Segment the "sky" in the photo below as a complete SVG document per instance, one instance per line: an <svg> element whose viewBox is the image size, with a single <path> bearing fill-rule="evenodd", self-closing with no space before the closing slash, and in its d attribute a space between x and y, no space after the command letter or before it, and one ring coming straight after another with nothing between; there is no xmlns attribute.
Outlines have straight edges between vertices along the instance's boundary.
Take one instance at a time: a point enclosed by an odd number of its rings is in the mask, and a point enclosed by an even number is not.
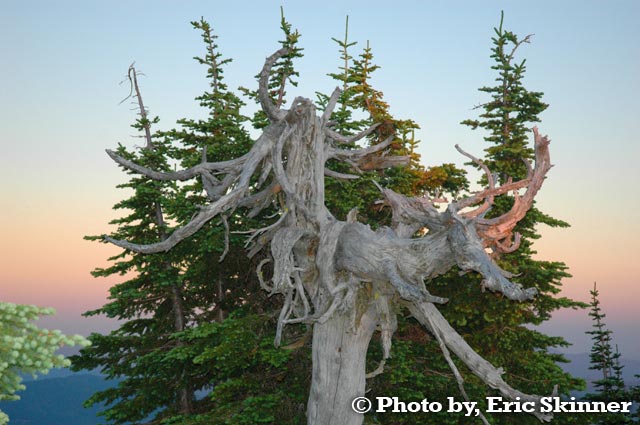
<svg viewBox="0 0 640 425"><path fill-rule="evenodd" d="M330 94L335 84L326 74L340 67L338 48L331 38L344 38L345 17L349 15L349 39L356 41L355 54L369 41L380 69L373 80L397 118L411 118L419 124L420 153L425 166L465 161L454 149L456 142L469 152L482 155L483 134L459 125L460 121L477 116L473 107L487 100L477 89L493 83L490 54L492 33L504 9L505 27L520 35L533 34L532 42L517 51L527 61L526 88L542 92L550 107L541 115L540 131L550 137L553 168L537 198L540 209L573 225L567 229L540 228L543 237L535 243L539 258L566 262L573 277L564 281L562 295L587 302L593 283L597 282L606 322L625 357L640 359L640 260L638 253L640 197L638 193L640 146L636 124L640 115L640 1L540 1L534 2L480 1L234 1L109 1L3 1L0 5L0 234L0 300L55 307L58 315L41 321L44 325L71 333L106 332L115 325L102 318L81 318L80 313L104 305L109 287L123 278L93 279L90 270L108 265L106 259L119 251L114 247L84 240L82 236L109 233L113 204L127 195L114 187L127 179L103 151L120 143L130 146L143 144L130 126L136 116L129 103L118 104L128 93L128 84L119 85L132 61L145 75L140 81L146 106L162 120L156 129L171 129L178 118L206 115L193 99L206 89L205 70L191 58L203 54L199 33L189 23L205 16L219 36L220 52L233 59L224 72L229 87L252 87L265 58L278 48L280 5L289 20L301 33L305 56L299 61L300 85L289 93L314 98L316 90ZM574 343L567 352L585 352L591 349L586 331L592 326L586 311L560 311L541 329Z"/></svg>

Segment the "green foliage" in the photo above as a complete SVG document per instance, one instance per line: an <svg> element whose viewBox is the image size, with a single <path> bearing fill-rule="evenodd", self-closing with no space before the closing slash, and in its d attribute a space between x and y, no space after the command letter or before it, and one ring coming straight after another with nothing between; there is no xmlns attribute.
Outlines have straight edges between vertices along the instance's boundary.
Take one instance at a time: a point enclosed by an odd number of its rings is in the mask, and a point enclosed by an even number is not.
<svg viewBox="0 0 640 425"><path fill-rule="evenodd" d="M250 148L251 140L243 125L248 119L240 113L240 109L244 104L241 99L229 90L224 80L224 67L233 59L223 58L215 41L217 37L208 23L202 18L198 21L192 21L193 27L201 32L205 47L206 53L204 57L194 57L195 60L206 67L210 90L197 97L199 104L209 112L207 119L203 120L182 119L177 122L182 128L158 134L174 142L179 142L181 147L175 150L176 157L181 161L183 166L188 167L192 166L203 160L220 161L242 156Z"/></svg>
<svg viewBox="0 0 640 425"><path fill-rule="evenodd" d="M100 368L107 378L119 381L116 386L96 393L87 401L86 406L101 403L108 407L101 413L110 423L120 424L140 421L151 415L160 418L191 409L195 401L194 391L209 383L192 370L190 359L175 360L172 353L182 345L180 339L173 335L183 330L193 318L194 312L208 313L213 303L211 297L192 294L188 274L184 270L189 261L181 250L150 256L124 251L109 259L113 262L108 268L94 270L93 275L97 277L116 275L127 276L126 280L110 288L109 302L99 309L84 314L88 316L102 315L123 321L120 327L107 335L93 334L89 337L93 345L72 358L74 370ZM152 243L165 239L173 230L170 222L179 222L180 217L175 207L181 188L173 183L155 181L135 174L129 181L118 187L130 189L133 195L115 204L114 209L124 212L121 217L110 222L118 228L109 236L141 243ZM159 120L148 120L136 82L135 93L140 106L140 118L134 123L133 128L146 131L146 147L133 152L120 145L117 151L122 157L158 171L170 170L170 162L176 160L177 152L169 140L151 136L150 126ZM102 236L92 236L89 240L102 240Z"/></svg>
<svg viewBox="0 0 640 425"><path fill-rule="evenodd" d="M302 49L298 45L301 35L297 29L292 31L292 26L285 18L284 13L284 9L281 5L281 16L280 27L285 39L278 41L282 48L288 49L288 53L279 58L272 68L268 84L268 88L269 94L275 106L279 108L286 104L286 91L287 83L297 88L297 78L300 74L295 70L294 63L294 59L302 57ZM252 126L257 129L262 129L268 125L269 121L265 113L260 109L254 115L252 119ZM249 89L244 87L240 87L240 91L246 96L254 101L258 102L258 91ZM259 79L259 75L256 75L255 79Z"/></svg>
<svg viewBox="0 0 640 425"><path fill-rule="evenodd" d="M587 394L585 398L592 401L602 401L606 402L619 401L629 401L633 399L638 399L637 388L626 388L622 373L623 367L620 363L621 354L616 344L614 352L612 345L612 331L606 327L604 320L606 316L600 307L599 294L595 283L591 292L591 308L589 315L592 319L592 330L585 332L592 337L593 343L590 354L590 369L600 371L603 377L592 383L597 392ZM596 425L620 425L634 423L630 413L608 413L598 415Z"/></svg>
<svg viewBox="0 0 640 425"><path fill-rule="evenodd" d="M0 400L18 400L19 396L14 393L25 389L20 375L25 373L36 374L47 374L50 369L70 366L70 361L55 352L64 345L78 345L85 346L89 345L89 341L79 335L67 336L56 330L51 331L37 327L33 322L42 316L56 313L52 308L43 308L32 305L23 305L4 302L0 302ZM0 410L0 425L6 424L10 419Z"/></svg>
<svg viewBox="0 0 640 425"><path fill-rule="evenodd" d="M484 139L493 145L486 149L489 168L493 171L499 171L502 178L506 180L507 176L518 178L527 172L522 159L532 157L533 151L527 142L528 124L541 121L538 115L549 107L541 100L544 93L528 91L523 85L526 59L516 64L515 55L518 48L530 42L531 34L521 39L515 33L503 29L504 14L502 13L499 27L494 29L495 35L492 39L493 45L491 57L496 62L491 68L497 72L497 85L490 87L481 87L479 91L489 94L491 99L478 107L483 110L478 119L462 121L473 129L480 127L489 133Z"/></svg>
<svg viewBox="0 0 640 425"><path fill-rule="evenodd" d="M392 144L386 155L404 156L408 158L408 166L377 170L375 166L375 158L355 169L346 164L331 161L326 165L332 170L343 173L360 174L361 178L357 180L343 180L330 177L325 177L326 202L328 209L339 219L344 219L351 209L357 208L359 212L359 220L375 227L390 223L389 211L379 207L377 202L381 196L379 191L372 181L405 195L418 196L428 193L445 193L456 194L467 186L467 182L464 170L457 169L452 163L425 169L420 163L420 157L415 150L420 141L415 139L415 131L420 128L412 119L398 119L391 116L389 104L383 100L383 93L372 86L371 81L374 72L381 68L373 63L373 50L368 42L356 59L349 52L357 43L349 40L347 16L344 39L331 38L339 46L340 72L327 74L340 84L342 92L331 119L334 123L334 130L345 136L352 136L374 125L379 126L363 142L367 145L372 146L391 138ZM319 109L324 109L330 96L317 92ZM343 149L352 149L360 147L353 143L339 145Z"/></svg>
<svg viewBox="0 0 640 425"><path fill-rule="evenodd" d="M441 312L475 350L493 364L505 370L504 378L512 387L538 394L549 394L557 383L561 394L568 395L570 391L584 388L584 382L563 372L558 363L566 362L564 356L548 352L550 348L568 346L564 339L543 334L530 327L549 319L552 312L560 308L581 308L585 305L557 295L560 291L561 279L569 276L566 265L560 262L534 260L532 242L540 237L536 230L537 223L563 227L568 225L533 208L516 227L523 240L518 251L498 257L497 262L503 269L516 275L512 280L526 287L537 287L539 294L532 303L511 302L498 294L482 292L481 276L472 273L461 276L456 269L427 283L431 293L448 298L450 303L439 307ZM498 175L499 183L525 178L527 169L522 160L532 158L533 151L528 144L528 125L539 121L538 115L548 106L541 101L542 93L527 91L523 84L525 62L514 65L516 49L530 38L519 39L513 32L503 30L502 18L493 41L492 57L497 75L495 87L484 87L479 90L490 95L491 99L480 107L482 111L478 119L462 121L467 125L487 131L486 141L490 143L484 162ZM384 374L374 379L372 395L405 394L408 400L419 400L424 397L438 401L449 396L460 396L457 386L436 342L412 320L401 317L392 352L393 358ZM464 419L455 415L430 415L406 417L380 415L372 417L373 423L389 423L452 424L463 423ZM486 396L497 395L475 376L465 373L464 365L458 365L465 378L465 389L473 401L483 402ZM502 414L488 418L494 424L538 424L536 417L520 414ZM513 197L498 196L488 217L500 216L513 206ZM585 415L556 415L555 423L584 423Z"/></svg>
<svg viewBox="0 0 640 425"><path fill-rule="evenodd" d="M108 378L118 380L117 386L94 394L86 404L103 403L107 406L102 414L109 423L118 424L143 421L151 417L158 423L212 422L207 412L219 412L213 423L251 423L270 422L275 416L270 406L278 405L290 411L286 402L295 388L295 396L306 395L306 383L287 385L288 391L275 385L283 379L268 381L272 386L259 384L258 374L271 371L282 376L287 361L294 356L273 347L274 322L268 328L256 320L257 315L274 310L277 300L269 301L256 280L255 266L262 259L247 260L242 237L226 234L220 223L212 222L167 253L143 255L125 251L111 258L112 266L94 271L94 276L123 275L125 280L111 288L109 303L85 315L100 314L123 321L119 328L107 335L91 334L92 346L74 358L74 370L101 368ZM124 158L158 171L167 171L175 162L186 169L202 161L222 161L240 156L248 151L253 142L242 125L248 120L239 112L243 103L224 83L224 67L231 61L220 55L212 27L202 19L191 24L201 32L206 55L194 59L206 66L210 89L196 99L210 114L203 120L181 119L178 129L155 133L144 149L132 152L120 145L117 152ZM119 187L130 189L134 194L114 206L125 214L111 222L118 227L110 236L139 243L153 243L168 237L174 229L188 222L201 205L219 195L203 180L181 184L158 182L134 174L131 179ZM240 231L265 224L263 215L249 220L243 212L227 217L230 227ZM145 113L133 126L150 134L149 126L159 120L148 120ZM227 236L229 242L224 263L219 263ZM241 307L248 312L244 315L227 315ZM198 391L212 393L204 398L195 396ZM290 26L283 19L283 30L289 31ZM86 239L102 240L101 235Z"/></svg>
<svg viewBox="0 0 640 425"><path fill-rule="evenodd" d="M614 368L618 362L620 354L617 350L614 352L612 346L612 331L607 328L604 322L606 315L601 310L599 298L599 293L594 283L594 288L590 293L592 297L590 316L593 322L593 330L585 332L592 336L593 344L590 355L591 370L597 370L602 373L603 378L593 383L599 394L593 394L592 397L600 398L606 400L610 400L613 395L624 388L624 382L620 377L620 368L618 367L614 373Z"/></svg>
<svg viewBox="0 0 640 425"><path fill-rule="evenodd" d="M108 379L119 380L116 386L94 394L85 404L90 405L104 403L107 407L101 414L112 423L119 424L142 420L155 412L160 417L180 408L177 402L180 391L192 393L199 383L188 374L189 366L188 361L168 361L169 354L180 344L172 335L181 329L178 323L186 321L184 313L200 305L196 300L184 296L184 274L180 268L181 258L174 252L148 256L125 251L111 258L112 265L104 269L96 269L92 274L97 277L116 275L128 276L126 280L110 288L109 302L99 309L87 312L85 316L102 315L123 321L120 327L107 335L90 334L91 346L72 358L74 370L100 368ZM113 209L125 211L123 216L110 222L118 226L111 237L144 243L153 243L165 238L172 230L165 220L164 210L171 207L171 196L177 189L173 184L158 182L137 175L118 187L133 190L132 196L116 204ZM152 146L132 152L119 145L118 152L121 156L156 170L169 170L168 153L172 146L160 140L154 140ZM101 237L88 237L87 239L101 239Z"/></svg>
<svg viewBox="0 0 640 425"><path fill-rule="evenodd" d="M244 307L235 311L222 322L203 324L183 333L185 355L192 358L210 378L214 388L203 402L202 414L193 416L183 423L196 424L240 424L263 423L299 423L303 421L308 384L309 353L305 350L278 349L273 346L274 329L276 325L273 315L261 315L250 312L251 308Z"/></svg>
<svg viewBox="0 0 640 425"><path fill-rule="evenodd" d="M552 312L561 308L585 308L584 304L557 295L560 291L561 279L569 277L566 265L562 262L534 260L533 240L540 238L535 226L541 223L554 227L568 227L565 222L553 218L539 211L534 205L513 231L522 234L522 242L518 250L498 257L497 262L503 269L516 275L512 280L526 287L535 287L540 292L531 303L509 302L496 295L480 294L478 277L465 277L472 282L462 286L460 277L454 277L450 283L459 292L454 299L465 300L466 306L461 307L454 303L444 309L445 315L467 321L461 328L472 346L476 346L486 358L506 370L506 380L516 388L527 388L528 393L549 394L554 384L558 384L561 395L573 390L584 388L584 382L563 372L556 362L567 362L563 356L547 352L551 348L569 345L562 338L545 335L525 325L540 325L550 318ZM549 106L542 102L542 93L528 91L523 84L525 60L515 63L516 50L524 43L529 43L530 35L521 39L511 31L503 30L503 14L499 27L494 29L492 56L496 64L491 68L497 71L496 86L478 89L490 95L490 100L481 106L482 112L479 119L462 121L465 125L486 130L485 141L489 142L485 162L493 172L498 173L498 183L503 184L511 178L516 181L527 177L527 168L522 160L532 160L533 154L528 138L531 124L540 121L539 114ZM493 209L488 213L487 218L499 216L509 211L514 201L513 197L505 194L496 198ZM555 422L569 423L585 419L560 414ZM496 423L512 423L508 416L495 417ZM535 418L522 418L522 424Z"/></svg>
<svg viewBox="0 0 640 425"><path fill-rule="evenodd" d="M292 342L287 349L275 349L272 344L280 298L268 299L257 282L254 270L260 256L247 261L240 237L231 235L225 261L218 264L227 237L221 223L211 222L166 254L140 255L125 251L112 258L112 266L94 271L95 276L123 275L128 280L111 288L110 302L87 315L102 314L125 321L119 329L108 335L91 335L93 346L74 359L75 369L101 367L109 377L122 379L117 388L95 394L88 403L106 402L105 418L112 424L139 421L153 413L155 424L195 424L303 423L310 378L309 329L289 325L283 339ZM505 270L520 274L516 281L527 287L536 286L542 295L531 304L512 303L495 294L482 293L478 275L459 276L455 270L428 283L432 293L452 299L441 311L476 350L497 365L505 368L507 381L515 387L546 395L556 383L564 394L584 384L561 371L556 362L565 361L562 356L548 353L548 348L567 345L562 338L546 336L524 325L542 323L557 308L582 306L570 299L553 297L559 292L560 280L568 276L564 263L532 260L537 222L559 227L567 225L534 209L517 228L524 240L519 251L502 257L499 263ZM332 118L335 131L349 137L377 123L378 127L362 142L370 146L392 138L390 155L408 156L408 167L377 170L374 163L359 164L359 170L336 162L327 167L342 173L361 173L359 181L326 178L326 202L331 212L341 220L354 206L359 209L359 220L375 227L390 223L390 212L376 203L381 196L373 182L409 196L444 193L455 196L469 187L464 171L450 164L427 168L421 166L414 134L419 127L413 120L393 118L381 92L371 86L371 75L377 70L369 44L354 58L347 28L344 39L337 40L340 57L339 73L328 74L341 85L342 93ZM203 19L191 24L202 33L206 54L195 59L206 67L210 89L196 99L210 113L205 120L180 119L180 128L154 134L153 148L131 152L121 146L118 151L124 157L152 169L167 170L173 162L188 168L202 161L223 161L245 154L252 142L243 126L249 122L239 111L243 103L224 83L223 72L230 59L222 58L211 26ZM488 165L500 174L500 181L521 178L526 169L520 160L533 154L526 144L527 127L547 106L541 102L541 93L527 91L522 85L525 64L512 65L515 48L525 41L502 29L501 21L492 49L499 86L480 89L492 97L480 119L464 123L489 131ZM142 243L156 242L170 234L177 225L187 223L202 204L218 195L203 180L179 185L155 182L136 176L123 186L135 193L114 207L129 213L111 223L118 226L112 237ZM457 386L437 344L415 321L400 316L391 359L384 374L372 381L372 395L396 395L407 401L457 394ZM290 51L273 66L269 81L270 96L277 106L285 105L287 84L297 85L294 59L303 56L297 44L300 36L282 16L280 24L284 37L280 44ZM458 417L443 414L420 416L367 416L374 423L458 423ZM235 231L265 227L276 205L251 218L242 210L226 218ZM466 389L472 400L481 400L492 392L475 376L466 376ZM374 339L368 357L368 371L374 368L381 355L380 342ZM502 415L494 423L536 423L533 417ZM514 199L498 196L492 215L507 211ZM181 390L191 397L188 411L177 404ZM268 124L261 111L250 122L257 129ZM145 131L154 121L143 117L133 125ZM176 326L178 300L185 325ZM318 108L323 109L329 97L318 93ZM558 419L557 423L581 423L569 416ZM256 91L241 89L250 99L257 100ZM358 148L353 142L339 147L346 149ZM208 394L196 400L197 389Z"/></svg>

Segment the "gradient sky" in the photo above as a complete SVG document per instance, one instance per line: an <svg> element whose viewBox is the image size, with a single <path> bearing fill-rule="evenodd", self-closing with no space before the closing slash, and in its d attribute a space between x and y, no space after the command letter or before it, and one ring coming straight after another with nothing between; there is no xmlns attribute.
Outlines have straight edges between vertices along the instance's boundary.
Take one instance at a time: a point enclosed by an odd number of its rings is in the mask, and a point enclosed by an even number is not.
<svg viewBox="0 0 640 425"><path fill-rule="evenodd" d="M339 67L337 47L330 37L343 38L345 15L350 16L350 39L358 42L354 54L370 40L379 69L373 84L383 92L396 118L411 118L420 124L421 153L425 165L464 161L453 147L457 142L470 152L482 154L482 134L458 125L461 120L475 116L472 107L487 99L476 88L492 83L490 52L492 28L498 24L501 10L505 10L505 27L521 35L534 33L532 44L521 47L520 55L527 58L526 88L543 92L550 107L542 116L541 132L550 136L553 167L538 197L540 209L573 225L563 230L541 229L543 238L535 244L539 258L567 262L574 277L565 281L563 294L587 302L593 282L597 280L607 321L625 357L640 359L640 259L638 255L640 196L640 146L636 124L640 115L640 1L408 1L380 1L130 2L40 1L4 1L0 7L0 142L2 147L0 174L0 300L54 306L59 314L42 322L46 325L81 334L110 329L113 325L100 318L82 319L81 312L103 305L109 287L119 279L93 279L88 273L118 251L114 247L83 241L83 235L108 233L112 205L125 195L113 188L126 178L103 152L121 142L130 146L142 143L129 126L135 117L128 104L117 105L128 93L128 86L119 84L133 60L146 75L141 82L145 103L162 120L158 128L169 129L178 118L204 116L193 99L207 87L203 68L190 58L203 53L199 35L188 23L203 16L214 26L223 55L235 59L224 72L230 88L256 86L253 78L279 41L279 6L284 5L288 20L301 32L305 56L299 63L301 85L289 94L313 97L315 91L330 92L335 84L326 75ZM575 343L570 352L589 351L587 311L561 311L543 329Z"/></svg>

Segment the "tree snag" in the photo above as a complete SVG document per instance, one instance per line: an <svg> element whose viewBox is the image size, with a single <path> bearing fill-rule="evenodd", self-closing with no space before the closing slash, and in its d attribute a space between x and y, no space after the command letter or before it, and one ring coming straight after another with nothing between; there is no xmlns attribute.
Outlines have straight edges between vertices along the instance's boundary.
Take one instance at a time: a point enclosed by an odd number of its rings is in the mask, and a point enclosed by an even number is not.
<svg viewBox="0 0 640 425"><path fill-rule="evenodd" d="M335 142L357 141L376 130L375 126L349 139L333 131L330 118L340 94L339 88L334 91L324 112L318 117L312 100L297 97L289 110L278 108L269 98L267 86L271 66L288 51L282 48L267 59L260 75L259 96L262 108L270 122L248 153L233 160L221 162L204 162L192 168L174 172L156 172L126 160L112 151L106 152L123 167L157 180L184 180L200 177L205 183L210 202L185 226L176 230L163 241L146 246L105 237L106 241L132 251L151 254L168 250L200 229L207 221L245 206L253 217L283 194L280 217L268 227L256 230L249 238L249 256L270 245L274 273L269 283L262 275L263 261L257 269L263 289L284 295L275 344L279 345L283 326L292 323L313 324L313 372L307 414L309 424L361 424L364 417L351 411L352 399L364 395L366 378L381 373L391 350L391 339L396 327L396 314L403 306L437 338L463 392L462 378L451 361L449 352L454 353L476 375L506 398L535 401L541 396L524 394L510 387L502 378L502 370L493 366L474 351L443 317L435 305L448 301L428 291L425 281L446 272L456 265L462 270L479 272L484 278L482 287L514 301L528 301L537 294L534 288L527 289L509 280L510 275L496 265L491 254L516 250L521 237L512 231L530 207L550 168L548 140L534 128L535 163L526 179L497 187L489 169L478 159L458 148L460 152L478 164L487 175L488 188L451 204L441 213L428 198L408 198L385 188L381 190L393 214L393 225L376 230L355 221L351 213L347 222L337 221L326 208L324 200L324 175L351 180L359 176L328 171L325 165L330 158L349 163L357 173L362 165L380 169L408 162L408 158L381 155L392 140L359 150L336 149ZM376 330L381 332L384 357L376 370L367 375L364 367L369 341ZM490 219L483 218L496 196L512 192L515 200L512 210L502 216ZM552 414L533 412L540 421L551 421ZM422 228L422 237L413 237Z"/></svg>

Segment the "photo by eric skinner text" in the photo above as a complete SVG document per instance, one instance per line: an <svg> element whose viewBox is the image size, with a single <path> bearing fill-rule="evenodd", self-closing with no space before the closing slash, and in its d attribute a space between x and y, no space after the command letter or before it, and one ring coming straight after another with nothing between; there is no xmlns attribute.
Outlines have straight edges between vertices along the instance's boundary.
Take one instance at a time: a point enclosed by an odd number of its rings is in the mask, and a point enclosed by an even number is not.
<svg viewBox="0 0 640 425"><path fill-rule="evenodd" d="M633 402L629 401L609 402L583 401L576 401L575 396L565 401L560 397L551 396L540 398L539 402L531 401L521 401L519 396L515 401L506 401L501 397L486 397L486 408L485 413L531 413L535 412L550 413L627 413L631 411ZM366 413L370 411L398 413L436 413L444 411L450 413L460 413L466 416L479 416L481 412L478 402L468 401L458 401L453 397L448 397L446 403L426 399L410 402L401 401L398 397L377 397L372 400L365 397L358 397L352 401L352 409L358 413Z"/></svg>

